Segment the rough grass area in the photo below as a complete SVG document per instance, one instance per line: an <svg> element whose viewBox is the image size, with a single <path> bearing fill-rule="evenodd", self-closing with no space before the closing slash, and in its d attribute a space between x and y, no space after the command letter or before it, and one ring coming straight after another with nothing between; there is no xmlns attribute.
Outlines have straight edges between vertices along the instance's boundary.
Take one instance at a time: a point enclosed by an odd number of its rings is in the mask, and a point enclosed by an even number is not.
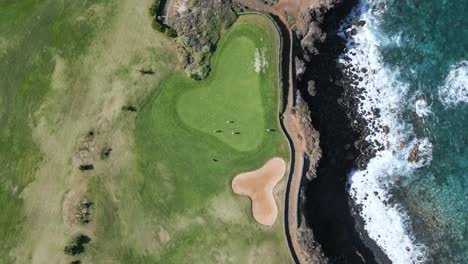
<svg viewBox="0 0 468 264"><path fill-rule="evenodd" d="M26 218L30 216L24 209L23 189L35 179L35 175L44 159L39 145L34 141L32 127L36 125L37 120L34 114L40 106L50 89L52 76L55 66L54 58L57 53L70 58L75 57L88 47L97 28L104 26L107 20L102 16L113 14L111 10L104 10L98 13L92 13L86 12L93 6L99 6L103 1L83 1L57 4L58 1L16 1L0 0L0 7L0 189L0 207L2 211L0 215L0 263L12 263L16 256L10 253L20 242L25 244L26 233L30 232ZM79 16L86 18L80 21Z"/></svg>
<svg viewBox="0 0 468 264"><path fill-rule="evenodd" d="M67 263L79 259L86 263L285 263L289 258L280 220L273 228L262 228L251 219L249 203L246 198L234 195L229 188L229 181L239 172L255 168L274 155L286 156L287 147L279 132L266 134L265 128L276 127L277 67L274 28L263 18L253 16L243 17L221 42L219 55L215 55L213 75L203 83L188 80L179 66L174 46L163 34L155 33L148 21L147 12L152 0L145 0L137 5L132 0L92 1L18 1L0 0L0 208L0 263ZM69 190L85 196L93 203L90 224L65 227L62 206ZM93 129L97 158L103 146L111 146L113 150L107 159L94 158L94 171L81 172L74 162L80 142ZM227 124L221 124L226 136L205 130L204 119L199 114L182 120L181 113L199 111L206 116L216 114L211 122L238 120L235 124L242 134L227 137ZM91 240L83 253L73 257L65 255L64 248L77 232L89 236ZM266 72L256 73L253 67L255 50L260 44L267 48L270 60ZM227 109L215 111L206 99L197 101L192 93L209 94L219 92L218 104L224 104ZM122 112L121 105L135 105L138 113ZM238 53L241 64L225 62L233 57L232 53ZM154 69L155 75L143 75L138 71L143 68ZM251 80L253 85L242 85L242 77ZM234 88L243 93L250 92L248 97L233 93ZM250 111L241 110L242 103L248 105ZM243 74L237 83L233 76ZM233 68L222 70L226 63ZM230 111L234 117L225 117ZM231 40L238 44L229 46ZM222 77L231 79L225 83ZM211 160L219 156L217 163Z"/></svg>
<svg viewBox="0 0 468 264"><path fill-rule="evenodd" d="M84 193L87 179L96 176L80 174L72 164L72 159L78 150L78 141L90 130L94 128L101 145L108 140L122 153L132 141L131 125L122 130L122 126L133 121L121 117L120 106L127 103L135 103L157 85L158 81L177 66L168 62L175 54L166 38L153 32L146 15L151 1L146 1L137 6L131 0L107 1L10 1L0 0L0 7L0 207L3 211L0 215L0 263L67 263L73 260L63 254L63 247L76 230L68 230L64 225L62 215L62 201L67 190L79 188ZM104 173L111 176L116 174L108 168L110 162L117 162L119 166L112 165L117 171L129 167L132 161L120 153L107 163L96 164L96 173ZM138 70L142 67L157 67L158 73L152 77L142 78ZM95 228L93 221L84 231L92 236Z"/></svg>

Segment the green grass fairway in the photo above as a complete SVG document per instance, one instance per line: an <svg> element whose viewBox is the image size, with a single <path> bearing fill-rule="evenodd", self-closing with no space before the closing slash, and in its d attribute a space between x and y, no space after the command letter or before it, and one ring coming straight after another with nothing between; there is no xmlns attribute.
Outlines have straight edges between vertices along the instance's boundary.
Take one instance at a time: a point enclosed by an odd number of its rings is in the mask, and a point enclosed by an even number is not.
<svg viewBox="0 0 468 264"><path fill-rule="evenodd" d="M201 81L188 80L183 74L176 74L163 82L147 102L137 120L137 146L144 177L141 183L141 198L147 211L175 238L164 248L161 263L184 263L188 255L193 263L220 263L222 259L230 259L234 263L285 263L289 260L280 217L273 228L262 228L252 220L248 198L233 195L229 183L237 173L259 167L268 159L277 155L286 157L286 145L277 123L277 41L275 29L265 18L257 16L242 16L236 24L224 35L214 56L211 75L208 79ZM254 71L256 49L263 49L268 65L261 74ZM268 252L274 257L254 260L250 258L254 252L267 244ZM266 132L266 128L275 128L277 132ZM230 131L240 131L240 135L232 135ZM233 124L226 124L226 120L234 120ZM223 130L219 133L212 133L215 129ZM281 207L282 201L280 195L278 202ZM207 257L220 255L218 259Z"/></svg>

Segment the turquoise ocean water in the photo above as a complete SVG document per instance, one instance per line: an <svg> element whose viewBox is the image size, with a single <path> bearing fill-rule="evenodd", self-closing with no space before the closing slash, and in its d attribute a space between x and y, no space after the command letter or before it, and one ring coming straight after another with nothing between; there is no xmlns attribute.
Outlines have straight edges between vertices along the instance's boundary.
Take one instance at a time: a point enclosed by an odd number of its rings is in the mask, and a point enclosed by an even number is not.
<svg viewBox="0 0 468 264"><path fill-rule="evenodd" d="M350 183L355 190L350 192L355 201L364 207L361 213L366 222L366 230L394 263L468 263L468 51L468 2L464 0L391 0L379 1L363 0L343 28L343 36L348 42L349 50L344 54L352 58L351 64L358 69L367 68L358 85L366 90L360 109L363 115L391 129L385 133L373 127L373 134L367 139L371 142L377 140L387 146L370 161L367 170L354 172L350 176ZM409 154L413 149L418 149L417 161L408 161ZM380 116L376 118L369 114L370 109L379 107ZM365 25L355 25L358 20L366 21ZM358 32L350 34L353 29Z"/></svg>

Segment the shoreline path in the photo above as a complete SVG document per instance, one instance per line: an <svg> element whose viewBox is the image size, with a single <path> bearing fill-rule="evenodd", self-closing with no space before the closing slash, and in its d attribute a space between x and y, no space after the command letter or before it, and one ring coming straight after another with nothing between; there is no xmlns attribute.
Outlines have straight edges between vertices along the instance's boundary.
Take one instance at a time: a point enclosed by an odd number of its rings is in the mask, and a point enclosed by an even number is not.
<svg viewBox="0 0 468 264"><path fill-rule="evenodd" d="M286 240L294 263L299 264L307 263L306 256L302 251L299 241L298 232L299 227L298 210L298 201L304 165L304 154L305 146L303 141L299 137L301 132L299 120L291 113L295 105L295 93L293 66L293 54L292 50L293 44L292 32L284 23L283 19L272 13L273 19L261 12L253 11L240 13L239 15L250 14L254 14L264 16L274 25L277 30L278 36L278 56L282 56L279 61L282 67L279 68L278 81L278 120L283 134L287 140L290 150L290 158L289 167L284 199L284 226ZM281 103L286 95L287 90L287 102L283 112Z"/></svg>

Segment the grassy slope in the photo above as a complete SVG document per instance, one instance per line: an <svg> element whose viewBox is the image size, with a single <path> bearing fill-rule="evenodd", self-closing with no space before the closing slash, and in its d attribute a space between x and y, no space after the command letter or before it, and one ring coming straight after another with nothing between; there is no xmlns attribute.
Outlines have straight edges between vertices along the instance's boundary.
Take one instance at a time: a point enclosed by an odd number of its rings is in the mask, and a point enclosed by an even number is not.
<svg viewBox="0 0 468 264"><path fill-rule="evenodd" d="M164 37L154 33L148 21L147 10L151 1L146 1L137 6L131 1L124 0L114 1L18 1L0 0L0 111L0 163L0 200L2 211L0 215L0 263L12 263L15 258L17 263L63 263L68 260L63 253L64 243L73 233L63 225L61 207L64 194L80 180L70 162L77 149L77 141L90 129L100 127L117 127L100 131L99 137L110 141L119 149L124 149L132 140L131 125L121 129L134 121L120 118L120 106L128 101L133 103L154 87L174 65L167 62L176 55ZM132 167L123 159L115 158L116 164L101 164L96 173L116 174L109 167L119 170ZM158 75L142 79L137 70L142 67L158 67Z"/></svg>
<svg viewBox="0 0 468 264"><path fill-rule="evenodd" d="M33 142L31 126L36 120L31 116L37 110L50 87L51 77L55 64L53 58L55 51L59 51L65 56L74 57L89 45L90 39L95 32L93 25L97 21L83 21L77 24L73 20L73 16L85 10L91 5L87 1L68 5L56 3L52 1L16 1L0 0L0 7L0 154L0 202L2 210L0 217L0 236L3 240L0 244L0 263L7 263L11 261L9 252L22 237L24 229L20 224L26 216L22 208L23 202L20 198L20 193L27 184L33 180L41 159L40 148ZM86 37L80 36L78 32L88 32Z"/></svg>

